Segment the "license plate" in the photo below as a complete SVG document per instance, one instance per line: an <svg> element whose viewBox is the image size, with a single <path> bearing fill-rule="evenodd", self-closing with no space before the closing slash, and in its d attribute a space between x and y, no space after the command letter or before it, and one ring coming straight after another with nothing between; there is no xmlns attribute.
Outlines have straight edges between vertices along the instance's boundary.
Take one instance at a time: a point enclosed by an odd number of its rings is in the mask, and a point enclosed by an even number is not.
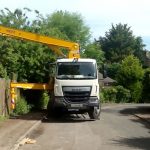
<svg viewBox="0 0 150 150"><path fill-rule="evenodd" d="M73 108L72 109L68 109L68 111L79 111L79 109Z"/></svg>
<svg viewBox="0 0 150 150"><path fill-rule="evenodd" d="M79 107L83 107L83 104L71 104L71 107L75 107L73 108Z"/></svg>

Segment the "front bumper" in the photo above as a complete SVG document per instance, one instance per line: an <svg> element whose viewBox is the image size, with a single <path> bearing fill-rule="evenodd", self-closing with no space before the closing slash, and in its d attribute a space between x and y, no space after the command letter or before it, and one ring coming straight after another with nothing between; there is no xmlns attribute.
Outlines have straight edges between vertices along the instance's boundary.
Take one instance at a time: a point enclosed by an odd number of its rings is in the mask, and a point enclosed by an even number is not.
<svg viewBox="0 0 150 150"><path fill-rule="evenodd" d="M73 102L69 101L64 97L60 96L60 98L58 95L56 98L55 96L54 102L54 106L56 107L60 107L68 109L77 109L81 110L88 109L92 107L99 107L100 100L96 97L89 97L87 101L83 101Z"/></svg>

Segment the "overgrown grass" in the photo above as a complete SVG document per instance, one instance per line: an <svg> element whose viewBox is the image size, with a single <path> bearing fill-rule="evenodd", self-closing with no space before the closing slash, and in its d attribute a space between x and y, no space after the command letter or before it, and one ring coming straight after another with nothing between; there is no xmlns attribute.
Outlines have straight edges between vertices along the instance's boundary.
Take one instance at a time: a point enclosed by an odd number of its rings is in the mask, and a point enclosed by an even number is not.
<svg viewBox="0 0 150 150"><path fill-rule="evenodd" d="M49 95L47 91L43 91L43 92L40 99L39 104L39 109L43 109L42 110L47 108L47 105L50 97L49 96Z"/></svg>
<svg viewBox="0 0 150 150"><path fill-rule="evenodd" d="M8 119L8 116L4 116L0 115L0 122L2 122Z"/></svg>
<svg viewBox="0 0 150 150"><path fill-rule="evenodd" d="M20 115L27 114L30 110L31 109L30 105L28 105L26 100L22 97L18 98L16 101L16 105L14 111L13 110L14 115Z"/></svg>

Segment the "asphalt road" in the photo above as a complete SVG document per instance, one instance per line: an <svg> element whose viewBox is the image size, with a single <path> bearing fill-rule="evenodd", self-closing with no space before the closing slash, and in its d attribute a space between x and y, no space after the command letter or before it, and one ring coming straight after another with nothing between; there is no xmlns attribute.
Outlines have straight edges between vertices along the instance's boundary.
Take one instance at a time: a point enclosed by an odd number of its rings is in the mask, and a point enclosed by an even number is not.
<svg viewBox="0 0 150 150"><path fill-rule="evenodd" d="M102 111L100 120L94 121L90 121L87 115L81 116L66 116L58 120L44 119L40 125L31 134L29 138L37 140L35 144L26 144L18 149L23 150L136 150L150 150L150 122L142 119L137 115L139 110L145 110L150 111L150 104L147 108L147 106L131 105L133 106L124 105L126 106L108 106L102 107Z"/></svg>

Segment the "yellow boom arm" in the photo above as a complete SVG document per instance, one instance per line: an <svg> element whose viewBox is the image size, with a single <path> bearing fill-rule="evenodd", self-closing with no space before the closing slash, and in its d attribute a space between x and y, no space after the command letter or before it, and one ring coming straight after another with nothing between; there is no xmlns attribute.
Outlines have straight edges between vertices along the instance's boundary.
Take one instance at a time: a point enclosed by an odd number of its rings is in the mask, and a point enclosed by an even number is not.
<svg viewBox="0 0 150 150"><path fill-rule="evenodd" d="M67 49L69 51L68 56L68 58L80 58L79 51L79 44L77 43L61 40L53 38L46 36L41 35L33 33L20 30L10 28L6 27L0 26L0 34L4 36L6 36L18 38L27 40L36 42L48 45L53 51L54 49L54 52L60 55L64 56L64 54L58 49L62 47Z"/></svg>

